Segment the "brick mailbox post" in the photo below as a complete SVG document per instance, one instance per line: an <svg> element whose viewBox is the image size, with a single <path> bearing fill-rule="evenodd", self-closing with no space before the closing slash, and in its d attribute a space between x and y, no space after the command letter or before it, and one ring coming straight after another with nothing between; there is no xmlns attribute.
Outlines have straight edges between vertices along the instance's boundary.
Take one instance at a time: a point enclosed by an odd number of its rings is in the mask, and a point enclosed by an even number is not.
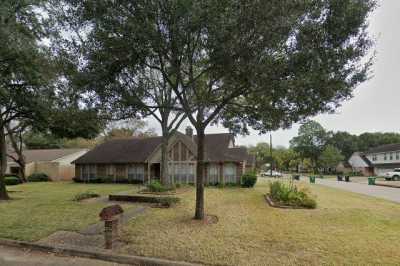
<svg viewBox="0 0 400 266"><path fill-rule="evenodd" d="M101 220L105 222L105 228L104 232L105 242L105 248L108 249L112 249L113 242L117 240L118 240L118 222L120 215L124 212L121 206L119 205L113 205L106 207L101 211L99 215Z"/></svg>

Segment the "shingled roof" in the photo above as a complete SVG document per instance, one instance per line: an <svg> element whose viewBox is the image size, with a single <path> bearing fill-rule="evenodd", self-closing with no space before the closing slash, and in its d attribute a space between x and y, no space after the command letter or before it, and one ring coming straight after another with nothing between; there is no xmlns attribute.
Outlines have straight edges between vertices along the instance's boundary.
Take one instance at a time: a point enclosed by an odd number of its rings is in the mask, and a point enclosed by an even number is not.
<svg viewBox="0 0 400 266"><path fill-rule="evenodd" d="M80 152L87 150L85 149L36 149L34 150L24 150L23 153L25 160L26 163L37 162L48 162L63 158L63 157L74 154ZM16 158L18 157L16 153L12 151L11 150L8 154L13 157ZM13 160L9 157L7 157L8 162L12 162Z"/></svg>
<svg viewBox="0 0 400 266"><path fill-rule="evenodd" d="M366 153L368 154L375 153L387 152L394 151L400 151L400 143L395 143L397 144L391 144L383 145L369 149Z"/></svg>
<svg viewBox="0 0 400 266"><path fill-rule="evenodd" d="M79 164L88 164L123 163L132 163L145 162L149 155L161 144L162 138L160 137L150 137L146 138L140 138L118 139L108 141L96 147L92 150L87 153L73 162Z"/></svg>
<svg viewBox="0 0 400 266"><path fill-rule="evenodd" d="M155 151L162 141L162 137L151 137L147 138L136 138L112 140L98 146L81 157L77 159L74 163L79 164L92 164L121 163L134 163L145 162L148 157ZM221 134L206 134L205 139L205 161L219 162L224 161L238 162L250 159L246 149L237 147L233 148L229 148L230 141L233 137L233 135L226 133ZM193 139L179 132L178 133L182 141L187 145L190 145L192 148L197 149L196 140L198 139L193 135Z"/></svg>

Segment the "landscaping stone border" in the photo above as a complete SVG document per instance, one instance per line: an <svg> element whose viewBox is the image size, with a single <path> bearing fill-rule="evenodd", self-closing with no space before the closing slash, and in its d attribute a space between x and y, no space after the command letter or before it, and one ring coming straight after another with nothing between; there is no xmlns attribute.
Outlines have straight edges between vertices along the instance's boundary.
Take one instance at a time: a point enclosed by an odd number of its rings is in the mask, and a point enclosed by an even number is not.
<svg viewBox="0 0 400 266"><path fill-rule="evenodd" d="M266 201L271 207L285 209L300 209L311 210L308 208L296 206L282 205L276 203L270 198L268 194L265 194L265 199Z"/></svg>
<svg viewBox="0 0 400 266"><path fill-rule="evenodd" d="M0 245L12 247L17 248L22 248L45 252L49 252L66 256L73 256L85 258L94 259L118 263L123 264L135 265L152 266L196 266L202 264L197 264L185 262L181 262L155 258L117 254L110 251L106 251L99 249L90 249L79 247L64 245L57 245L51 246L37 243L33 243L22 241L13 240L5 239L0 238Z"/></svg>

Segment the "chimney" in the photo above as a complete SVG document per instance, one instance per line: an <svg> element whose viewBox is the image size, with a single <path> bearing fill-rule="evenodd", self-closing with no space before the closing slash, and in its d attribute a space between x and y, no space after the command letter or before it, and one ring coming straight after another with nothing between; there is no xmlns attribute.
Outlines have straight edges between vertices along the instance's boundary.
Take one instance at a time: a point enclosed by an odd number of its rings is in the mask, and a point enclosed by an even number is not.
<svg viewBox="0 0 400 266"><path fill-rule="evenodd" d="M186 126L186 135L190 137L191 139L193 136L193 131L192 127L188 126L187 128Z"/></svg>

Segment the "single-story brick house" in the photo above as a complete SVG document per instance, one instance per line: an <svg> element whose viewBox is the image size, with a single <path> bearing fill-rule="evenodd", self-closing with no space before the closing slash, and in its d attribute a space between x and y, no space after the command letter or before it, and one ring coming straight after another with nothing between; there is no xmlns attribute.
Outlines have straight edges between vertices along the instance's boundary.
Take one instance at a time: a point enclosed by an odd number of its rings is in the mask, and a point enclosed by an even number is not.
<svg viewBox="0 0 400 266"><path fill-rule="evenodd" d="M84 180L99 177L124 178L133 181L147 182L160 179L161 149L162 137L148 137L144 138L118 139L109 141L98 146L81 157L74 161L76 170L76 176ZM245 172L254 169L255 163L255 158L247 153L247 149L242 147L236 147L233 134L223 133L225 134L206 134L205 139L205 159L206 163L205 180L206 184L229 183L239 183L241 175ZM168 154L168 176L173 183L195 183L196 177L196 155L197 151L196 138L192 133L192 129L190 127L186 129L186 134L177 132L169 139Z"/></svg>

